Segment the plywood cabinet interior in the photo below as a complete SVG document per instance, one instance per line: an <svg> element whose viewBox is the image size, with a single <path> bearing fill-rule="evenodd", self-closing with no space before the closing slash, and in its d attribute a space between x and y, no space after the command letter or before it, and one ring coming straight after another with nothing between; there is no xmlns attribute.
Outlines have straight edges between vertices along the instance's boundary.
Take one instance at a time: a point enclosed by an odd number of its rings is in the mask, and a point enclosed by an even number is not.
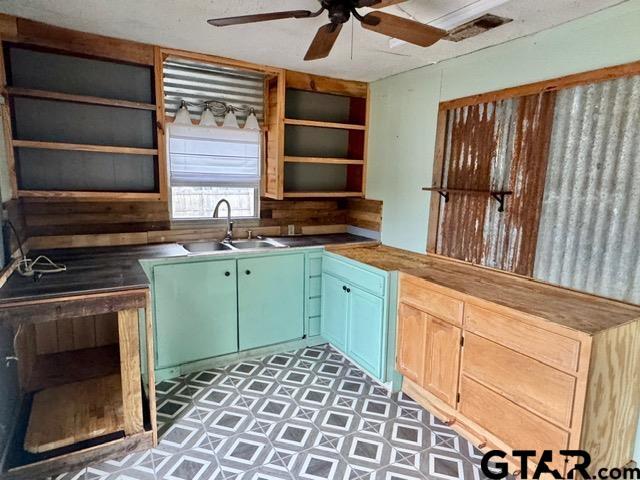
<svg viewBox="0 0 640 480"><path fill-rule="evenodd" d="M640 360L637 353L640 346L640 310L611 301L592 297L594 311L625 315L617 325L615 321L599 326L587 321L582 328L567 328L563 323L563 298L575 301L574 293L544 285L546 301L555 306L559 320L537 317L527 312L526 294L517 301L523 311L510 308L401 272L398 317L397 370L404 375L403 391L484 449L500 449L508 452L516 449L555 450L554 466L563 474L566 464L556 451L563 449L585 449L591 454L593 467L622 467L631 460L640 401L637 385L640 375ZM579 298L588 307L589 298Z"/></svg>

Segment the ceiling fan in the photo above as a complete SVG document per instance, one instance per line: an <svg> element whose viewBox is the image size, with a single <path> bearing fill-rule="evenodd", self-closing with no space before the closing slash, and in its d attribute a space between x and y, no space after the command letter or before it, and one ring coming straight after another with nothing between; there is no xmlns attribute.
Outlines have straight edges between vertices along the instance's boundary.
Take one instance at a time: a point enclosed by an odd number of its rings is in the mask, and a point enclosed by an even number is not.
<svg viewBox="0 0 640 480"><path fill-rule="evenodd" d="M327 10L330 22L319 29L305 56L304 61L316 60L327 57L334 45L344 24L349 21L351 16L361 22L362 26L366 29L424 47L430 46L448 35L447 31L433 27L408 19L381 12L372 12L362 16L357 9L366 7L379 8L398 3L405 0L319 0L321 7L318 11L296 10L213 19L208 20L209 24L219 27L283 19L292 18L313 18L319 16Z"/></svg>

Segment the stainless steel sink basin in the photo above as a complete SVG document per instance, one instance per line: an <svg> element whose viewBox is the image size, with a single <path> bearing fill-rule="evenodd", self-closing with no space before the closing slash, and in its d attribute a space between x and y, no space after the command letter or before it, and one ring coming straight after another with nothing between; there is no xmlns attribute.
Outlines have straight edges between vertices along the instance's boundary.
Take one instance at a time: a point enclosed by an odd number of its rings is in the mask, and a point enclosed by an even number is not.
<svg viewBox="0 0 640 480"><path fill-rule="evenodd" d="M271 239L253 239L251 240L235 240L230 243L226 243L218 241L209 241L186 243L181 245L191 254L207 253L212 253L222 251L232 251L258 249L264 249L287 248L287 246Z"/></svg>
<svg viewBox="0 0 640 480"><path fill-rule="evenodd" d="M208 241L204 242L194 242L190 243L182 244L183 248L184 248L191 253L204 253L220 251L226 251L233 250L233 248L227 244L216 241Z"/></svg>
<svg viewBox="0 0 640 480"><path fill-rule="evenodd" d="M265 249L282 248L286 248L287 246L273 240L267 239L261 240L236 240L231 243L232 248L241 250L250 249Z"/></svg>

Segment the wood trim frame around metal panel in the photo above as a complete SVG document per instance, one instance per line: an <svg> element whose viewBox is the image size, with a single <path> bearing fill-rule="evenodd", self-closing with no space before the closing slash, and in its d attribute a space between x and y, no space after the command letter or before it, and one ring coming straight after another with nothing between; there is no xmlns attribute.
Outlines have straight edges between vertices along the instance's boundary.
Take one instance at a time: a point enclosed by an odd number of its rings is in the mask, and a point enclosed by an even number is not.
<svg viewBox="0 0 640 480"><path fill-rule="evenodd" d="M447 125L447 110L483 103L564 89L586 84L606 81L632 75L640 74L640 61L617 65L527 84L440 102L437 123L432 186L437 186L441 185L444 163L446 131ZM428 225L427 242L427 253L436 253L441 201L440 195L431 194Z"/></svg>
<svg viewBox="0 0 640 480"><path fill-rule="evenodd" d="M628 76L640 74L640 61L630 63L606 67L579 73L523 85L469 96L442 102L440 104L440 109L448 110L466 106L517 97L564 89L586 84L596 83Z"/></svg>

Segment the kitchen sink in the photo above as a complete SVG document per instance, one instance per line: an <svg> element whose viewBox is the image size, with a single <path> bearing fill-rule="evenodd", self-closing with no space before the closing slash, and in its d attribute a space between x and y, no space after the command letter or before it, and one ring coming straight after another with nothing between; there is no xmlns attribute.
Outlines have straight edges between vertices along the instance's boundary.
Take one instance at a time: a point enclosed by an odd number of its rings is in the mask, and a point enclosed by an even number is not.
<svg viewBox="0 0 640 480"><path fill-rule="evenodd" d="M182 244L183 248L184 248L191 253L204 253L220 251L228 251L233 249L230 245L217 241L208 241L204 242L197 242Z"/></svg>
<svg viewBox="0 0 640 480"><path fill-rule="evenodd" d="M275 241L275 240L266 239L264 240L236 240L231 243L232 248L241 250L248 249L265 249L282 248L286 248L287 246Z"/></svg>
<svg viewBox="0 0 640 480"><path fill-rule="evenodd" d="M182 245L188 252L193 254L204 253L210 253L222 251L231 251L257 249L264 249L285 248L288 246L271 239L262 239L250 240L234 240L233 242L229 243L217 241L208 241L187 243Z"/></svg>

